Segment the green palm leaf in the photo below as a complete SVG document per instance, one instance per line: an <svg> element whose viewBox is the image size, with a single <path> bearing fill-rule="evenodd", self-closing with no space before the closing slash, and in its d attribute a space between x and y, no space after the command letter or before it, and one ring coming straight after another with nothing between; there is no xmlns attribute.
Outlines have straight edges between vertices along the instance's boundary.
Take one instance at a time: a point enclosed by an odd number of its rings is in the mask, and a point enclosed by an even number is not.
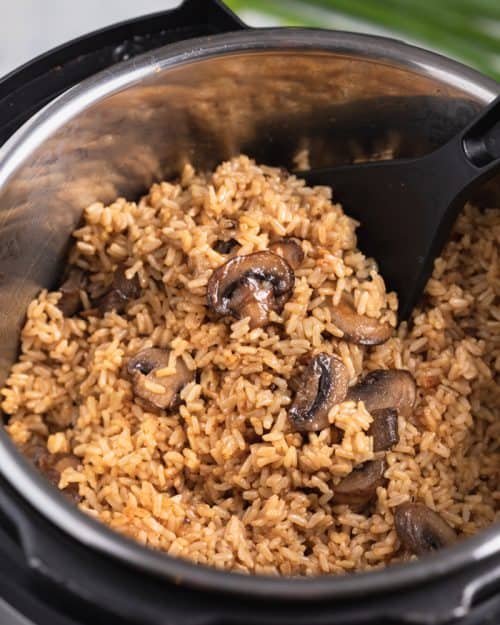
<svg viewBox="0 0 500 625"><path fill-rule="evenodd" d="M397 37L407 38L421 45L429 47L460 60L500 80L500 0L227 0L227 4L234 10L245 15L250 11L271 17L278 24L289 25L325 26L326 10L332 13L327 25L333 27L342 16L354 18L361 21L359 30L363 30L363 24L370 23L392 33Z"/></svg>

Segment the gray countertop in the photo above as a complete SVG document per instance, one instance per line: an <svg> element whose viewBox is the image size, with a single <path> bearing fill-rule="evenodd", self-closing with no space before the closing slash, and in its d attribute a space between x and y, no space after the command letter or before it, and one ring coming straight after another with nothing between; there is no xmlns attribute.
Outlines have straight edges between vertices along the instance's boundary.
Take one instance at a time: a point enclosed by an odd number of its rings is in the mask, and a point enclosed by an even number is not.
<svg viewBox="0 0 500 625"><path fill-rule="evenodd" d="M133 17L167 9L180 4L180 0L87 0L80 2L71 0L0 0L1 7L0 34L0 76L10 71L39 54L55 46L86 33L113 23Z"/></svg>

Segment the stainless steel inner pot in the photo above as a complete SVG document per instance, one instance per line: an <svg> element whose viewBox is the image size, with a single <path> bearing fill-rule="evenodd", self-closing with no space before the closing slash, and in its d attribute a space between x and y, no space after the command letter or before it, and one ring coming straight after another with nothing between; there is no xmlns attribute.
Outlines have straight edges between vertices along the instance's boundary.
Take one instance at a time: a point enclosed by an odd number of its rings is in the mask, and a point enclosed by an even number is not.
<svg viewBox="0 0 500 625"><path fill-rule="evenodd" d="M14 359L27 304L41 288L57 285L72 229L79 221L83 207L96 200L107 202L120 194L134 199L155 180L175 176L185 161L207 168L242 151L264 162L293 167L293 155L300 149L309 148L312 166L348 162L358 157L377 158L389 147L398 157L422 154L443 143L467 123L474 113L500 93L499 84L453 61L392 40L354 34L304 29L265 29L211 36L168 46L116 66L70 89L27 122L0 150L0 382ZM71 506L22 460L3 430L0 434L0 472L33 507L63 531L89 547L155 575L205 588L238 592L263 597L290 597L297 600L346 597L413 586L425 580L440 578L500 552L500 528L492 528L465 542L418 562L355 576L289 580L242 576L209 569L150 551L108 530ZM483 201L500 201L500 179L494 180L484 192Z"/></svg>

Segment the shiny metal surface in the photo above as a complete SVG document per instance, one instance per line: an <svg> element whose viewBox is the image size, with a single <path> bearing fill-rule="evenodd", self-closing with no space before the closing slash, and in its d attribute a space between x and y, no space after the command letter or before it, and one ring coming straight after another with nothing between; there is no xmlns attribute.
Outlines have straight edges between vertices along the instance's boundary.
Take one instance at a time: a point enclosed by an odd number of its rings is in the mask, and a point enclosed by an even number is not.
<svg viewBox="0 0 500 625"><path fill-rule="evenodd" d="M3 376L14 357L26 305L40 288L53 286L58 278L71 230L79 220L83 207L94 200L108 201L117 196L137 197L154 180L175 175L186 160L205 168L242 150L266 162L292 167L295 152L308 147L313 167L382 156L389 150L400 156L418 155L440 145L467 123L477 109L500 93L500 85L454 62L391 40L345 33L300 29L272 29L217 36L170 46L112 69L70 90L32 119L0 151L0 362ZM171 578L174 574L206 586L204 569L145 550L103 528L54 496L53 491L22 462L2 431L0 435L0 470L40 511L74 537L136 565ZM348 578L315 580L314 587L305 580L293 582L294 592L311 598L363 592L375 583L386 588L410 584L431 574L426 560L416 564L375 574L356 576L356 589ZM471 560L500 550L498 531L492 530L449 551L447 558L433 559L432 575L441 575ZM223 581L227 590L246 584L249 592L288 595L291 581L246 578L210 571L215 586ZM490 188L498 199L498 179Z"/></svg>
<svg viewBox="0 0 500 625"><path fill-rule="evenodd" d="M384 39L323 31L292 29L270 29L215 37L176 45L118 66L77 87L44 110L4 146L0 154L0 381L13 357L23 313L29 300L40 287L53 285L66 250L68 234L79 219L83 207L94 200L108 201L117 195L136 196L154 180L174 175L186 160L204 168L242 150L262 160L290 166L297 149L310 148L312 165L326 165L393 148L397 154L411 156L441 144L469 119L480 104L492 99L498 86L474 72L448 60Z"/></svg>

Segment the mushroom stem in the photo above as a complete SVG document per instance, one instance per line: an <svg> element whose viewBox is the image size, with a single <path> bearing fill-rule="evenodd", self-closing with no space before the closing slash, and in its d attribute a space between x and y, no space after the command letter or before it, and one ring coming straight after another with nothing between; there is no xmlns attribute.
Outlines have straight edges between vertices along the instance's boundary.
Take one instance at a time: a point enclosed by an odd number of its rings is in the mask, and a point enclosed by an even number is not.
<svg viewBox="0 0 500 625"><path fill-rule="evenodd" d="M352 307L341 301L338 305L330 308L331 320L336 327L343 332L343 338L348 341L357 344L369 346L383 343L389 339L394 329L387 323L381 323L377 320L364 315L358 315Z"/></svg>
<svg viewBox="0 0 500 625"><path fill-rule="evenodd" d="M368 435L373 437L373 452L386 451L399 442L398 423L398 412L393 408L383 408L385 409L373 410L371 414L373 421L368 431Z"/></svg>

